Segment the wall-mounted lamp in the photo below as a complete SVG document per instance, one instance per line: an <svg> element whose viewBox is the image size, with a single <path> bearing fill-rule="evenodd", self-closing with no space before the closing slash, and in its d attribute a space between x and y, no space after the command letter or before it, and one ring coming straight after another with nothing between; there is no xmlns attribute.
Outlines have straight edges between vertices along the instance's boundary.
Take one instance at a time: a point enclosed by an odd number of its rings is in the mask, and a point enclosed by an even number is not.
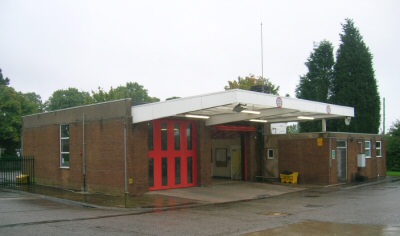
<svg viewBox="0 0 400 236"><path fill-rule="evenodd" d="M260 112L259 111L249 110L242 110L241 113L256 114L260 114Z"/></svg>
<svg viewBox="0 0 400 236"><path fill-rule="evenodd" d="M255 119L251 119L248 121L254 122L265 123L269 122L267 120Z"/></svg>
<svg viewBox="0 0 400 236"><path fill-rule="evenodd" d="M314 117L302 116L298 116L297 118L299 119L310 120L314 120Z"/></svg>
<svg viewBox="0 0 400 236"><path fill-rule="evenodd" d="M185 117L192 118L205 119L209 119L210 117L209 116L201 115L187 114L186 113Z"/></svg>

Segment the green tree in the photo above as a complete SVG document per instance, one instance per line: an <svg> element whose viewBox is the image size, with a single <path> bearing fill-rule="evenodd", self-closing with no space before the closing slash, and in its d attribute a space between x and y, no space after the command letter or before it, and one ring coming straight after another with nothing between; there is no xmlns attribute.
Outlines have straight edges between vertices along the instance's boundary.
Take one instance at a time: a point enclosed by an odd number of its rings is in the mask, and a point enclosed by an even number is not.
<svg viewBox="0 0 400 236"><path fill-rule="evenodd" d="M75 88L69 88L66 90L58 90L53 93L50 97L48 101L46 101L45 106L47 111L51 111L68 108L78 106L85 105L93 103L93 99L92 98L88 92L81 91L77 91L79 90Z"/></svg>
<svg viewBox="0 0 400 236"><path fill-rule="evenodd" d="M127 98L131 98L134 104L139 104L155 102L160 101L160 99L155 97L150 97L147 90L141 85L136 82L127 82L125 86L119 86L116 88L111 88L109 92L105 92L102 88L98 88L98 92L92 91L92 95L94 102L102 102L121 99Z"/></svg>
<svg viewBox="0 0 400 236"><path fill-rule="evenodd" d="M22 112L23 115L27 115L36 113L40 113L44 111L44 105L42 101L41 96L33 92L28 92L30 93L19 93L21 97L21 103L23 111Z"/></svg>
<svg viewBox="0 0 400 236"><path fill-rule="evenodd" d="M4 85L0 85L0 147L5 149L5 155L15 155L15 149L19 148L21 128L22 124L22 120L21 116L22 114L21 99L18 93L12 88Z"/></svg>
<svg viewBox="0 0 400 236"><path fill-rule="evenodd" d="M2 71L0 68L0 87L1 85L8 86L10 81L9 78L6 77L5 80L2 73Z"/></svg>
<svg viewBox="0 0 400 236"><path fill-rule="evenodd" d="M225 86L225 90L237 89L250 90L251 90L251 87L256 86L261 86L259 87L267 86L269 89L271 94L278 95L279 90L279 86L274 85L269 79L265 78L261 78L261 76L256 77L255 75L250 74L250 75L245 77L245 78L240 77L239 76L237 80L232 81L228 81L228 86Z"/></svg>
<svg viewBox="0 0 400 236"><path fill-rule="evenodd" d="M94 103L104 102L109 101L111 100L109 95L106 91L105 92L103 88L100 87L99 86L97 91L93 91L92 89L92 98Z"/></svg>
<svg viewBox="0 0 400 236"><path fill-rule="evenodd" d="M330 94L330 89L333 76L334 57L333 52L333 48L332 44L328 41L324 40L318 44L314 44L314 49L311 53L305 64L308 70L306 74L300 77L300 82L297 86L295 92L297 98L304 99L321 102L328 102ZM299 122L299 128L300 132L317 132L322 130L322 126L320 121L312 121L308 122Z"/></svg>
<svg viewBox="0 0 400 236"><path fill-rule="evenodd" d="M386 138L386 146L387 166L388 170L396 171L400 171L400 120L397 120L390 129L388 134Z"/></svg>
<svg viewBox="0 0 400 236"><path fill-rule="evenodd" d="M330 102L340 105L350 106L355 108L355 116L352 120L350 126L345 126L344 122L340 120L333 121L334 131L365 133L378 133L380 124L380 97L378 92L378 88L373 69L372 56L369 49L364 42L359 30L355 26L352 20L346 18L346 23L341 25L344 33L340 34L341 42L337 54L336 63L334 67L334 73L331 90L332 94Z"/></svg>

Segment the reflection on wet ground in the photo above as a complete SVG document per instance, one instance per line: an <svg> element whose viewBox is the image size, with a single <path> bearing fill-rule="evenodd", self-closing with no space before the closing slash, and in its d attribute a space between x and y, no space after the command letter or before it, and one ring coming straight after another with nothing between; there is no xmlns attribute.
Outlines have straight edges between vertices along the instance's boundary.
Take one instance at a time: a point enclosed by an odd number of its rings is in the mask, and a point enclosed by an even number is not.
<svg viewBox="0 0 400 236"><path fill-rule="evenodd" d="M168 207L177 207L200 204L203 202L184 198L167 196L155 194L149 195L146 194L139 197L128 196L126 199L124 195L114 195L95 193L87 193L76 191L40 185L28 186L19 186L13 189L42 195L45 197L51 197L59 199L64 199L76 202L80 202L89 207L93 205L93 207L103 206L104 207L127 208L156 209L160 209Z"/></svg>
<svg viewBox="0 0 400 236"><path fill-rule="evenodd" d="M387 236L394 235L400 235L400 227L392 227L372 225L360 225L352 224L334 223L328 222L310 221L306 221L300 223L292 224L281 227L269 229L261 231L245 234L247 236L262 236L267 235L271 236L276 235L308 235L306 236L315 235L324 235L328 236L332 235L347 235L351 236L356 235Z"/></svg>

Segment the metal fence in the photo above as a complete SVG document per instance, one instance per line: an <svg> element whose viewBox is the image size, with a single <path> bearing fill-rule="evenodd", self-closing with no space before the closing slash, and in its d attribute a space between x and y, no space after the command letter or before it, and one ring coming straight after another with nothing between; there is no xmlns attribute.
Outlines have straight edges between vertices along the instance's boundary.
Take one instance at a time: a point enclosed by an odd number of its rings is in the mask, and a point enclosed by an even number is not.
<svg viewBox="0 0 400 236"><path fill-rule="evenodd" d="M34 157L0 157L0 186L5 187L13 187L18 186L29 185L34 184L35 180L34 171Z"/></svg>

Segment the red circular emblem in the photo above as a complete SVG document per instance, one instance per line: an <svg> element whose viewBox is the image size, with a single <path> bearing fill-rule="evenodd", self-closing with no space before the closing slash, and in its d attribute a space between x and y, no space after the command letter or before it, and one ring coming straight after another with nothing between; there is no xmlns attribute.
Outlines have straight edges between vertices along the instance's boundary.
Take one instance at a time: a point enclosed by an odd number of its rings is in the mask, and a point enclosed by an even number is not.
<svg viewBox="0 0 400 236"><path fill-rule="evenodd" d="M326 108L327 114L331 114L331 108L328 104Z"/></svg>
<svg viewBox="0 0 400 236"><path fill-rule="evenodd" d="M283 106L283 102L281 97L278 97L276 100L276 104L278 108L281 108Z"/></svg>

